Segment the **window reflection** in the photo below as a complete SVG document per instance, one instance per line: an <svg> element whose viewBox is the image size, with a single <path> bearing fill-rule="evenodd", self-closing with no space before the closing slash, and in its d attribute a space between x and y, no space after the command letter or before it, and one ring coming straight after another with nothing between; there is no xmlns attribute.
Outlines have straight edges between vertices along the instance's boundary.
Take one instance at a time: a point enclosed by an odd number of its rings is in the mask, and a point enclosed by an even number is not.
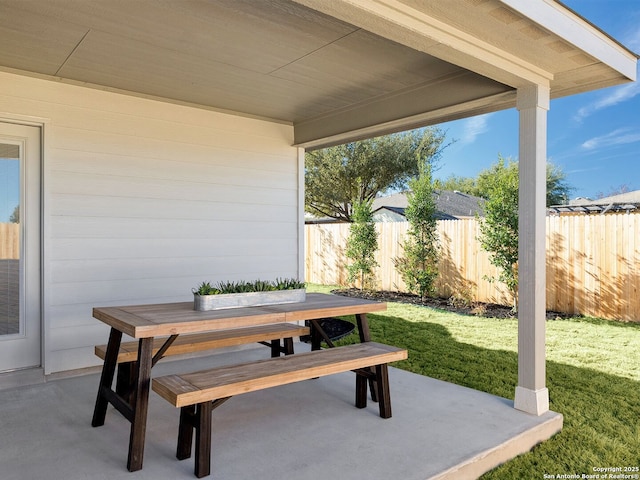
<svg viewBox="0 0 640 480"><path fill-rule="evenodd" d="M20 333L19 291L20 286L20 149L18 145L0 143L0 335L8 335Z"/></svg>

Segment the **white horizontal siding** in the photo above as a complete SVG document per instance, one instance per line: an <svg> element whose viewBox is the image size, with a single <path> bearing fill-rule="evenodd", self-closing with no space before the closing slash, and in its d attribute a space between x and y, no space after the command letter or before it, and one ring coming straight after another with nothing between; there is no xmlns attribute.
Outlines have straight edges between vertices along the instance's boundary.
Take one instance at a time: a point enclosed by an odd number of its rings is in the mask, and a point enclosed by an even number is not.
<svg viewBox="0 0 640 480"><path fill-rule="evenodd" d="M132 196L108 195L61 194L56 196L56 202L52 206L51 214L55 216L94 217L110 217L173 220L197 220L205 222L214 221L231 221L240 223L262 221L273 219L276 223L283 216L285 224L287 218L291 218L291 213L295 214L296 209L295 205L276 205L262 204L257 201L250 203L237 203L227 200L223 201L205 200L187 200L176 198L143 198Z"/></svg>
<svg viewBox="0 0 640 480"><path fill-rule="evenodd" d="M86 346L84 347L78 347L71 349L61 349L57 351L47 359L48 367L51 373L78 369L78 363L79 359L83 359L86 367L101 365L102 361L98 357L94 355L94 346ZM97 335L100 336L108 336L108 329L104 329L104 335Z"/></svg>
<svg viewBox="0 0 640 480"><path fill-rule="evenodd" d="M91 316L91 307L104 305L191 300L191 288L203 281L299 277L300 213L298 153L293 144L292 126L159 102L0 72L0 116L30 117L47 119L44 165L45 197L45 279L46 373L96 364L91 346L106 341L105 328Z"/></svg>

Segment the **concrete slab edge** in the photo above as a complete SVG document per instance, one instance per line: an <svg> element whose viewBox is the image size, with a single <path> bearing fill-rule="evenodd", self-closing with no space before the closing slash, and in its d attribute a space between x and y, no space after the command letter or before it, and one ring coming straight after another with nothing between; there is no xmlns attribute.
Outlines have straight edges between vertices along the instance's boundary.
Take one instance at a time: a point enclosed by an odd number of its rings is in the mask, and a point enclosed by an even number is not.
<svg viewBox="0 0 640 480"><path fill-rule="evenodd" d="M527 430L497 446L482 452L451 468L425 480L470 480L477 479L483 474L504 463L522 454L527 452L540 443L550 438L561 431L563 426L563 415L550 411L547 414L550 418L532 428Z"/></svg>

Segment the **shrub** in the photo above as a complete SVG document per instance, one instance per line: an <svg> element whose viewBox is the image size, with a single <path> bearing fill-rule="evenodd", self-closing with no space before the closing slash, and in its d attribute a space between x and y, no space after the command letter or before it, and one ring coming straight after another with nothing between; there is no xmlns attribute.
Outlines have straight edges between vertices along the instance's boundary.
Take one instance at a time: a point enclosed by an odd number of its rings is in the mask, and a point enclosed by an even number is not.
<svg viewBox="0 0 640 480"><path fill-rule="evenodd" d="M377 238L377 234L373 220L371 208L371 202L364 201L362 202L356 202L353 207L353 222L350 227L350 234L347 240L345 255L354 262L347 266L348 276L348 282L353 282L359 278L361 290L372 286L375 280L373 269L378 265L374 256L375 252L378 248Z"/></svg>

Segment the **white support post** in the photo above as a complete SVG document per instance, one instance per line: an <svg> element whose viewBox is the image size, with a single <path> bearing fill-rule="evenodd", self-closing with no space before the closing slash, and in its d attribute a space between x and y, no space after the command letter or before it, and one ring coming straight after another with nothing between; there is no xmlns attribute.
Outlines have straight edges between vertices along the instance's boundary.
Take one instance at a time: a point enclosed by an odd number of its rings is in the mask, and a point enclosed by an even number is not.
<svg viewBox="0 0 640 480"><path fill-rule="evenodd" d="M514 405L516 409L537 415L541 415L549 410L549 396L546 382L545 348L546 290L546 166L547 112L549 108L549 86L532 85L517 89L517 107L519 111L519 216L518 307L518 384L516 388Z"/></svg>
<svg viewBox="0 0 640 480"><path fill-rule="evenodd" d="M301 281L306 281L305 276L305 260L306 256L305 247L305 149L301 147L298 147L297 152L298 174L298 243L298 269L297 278Z"/></svg>

